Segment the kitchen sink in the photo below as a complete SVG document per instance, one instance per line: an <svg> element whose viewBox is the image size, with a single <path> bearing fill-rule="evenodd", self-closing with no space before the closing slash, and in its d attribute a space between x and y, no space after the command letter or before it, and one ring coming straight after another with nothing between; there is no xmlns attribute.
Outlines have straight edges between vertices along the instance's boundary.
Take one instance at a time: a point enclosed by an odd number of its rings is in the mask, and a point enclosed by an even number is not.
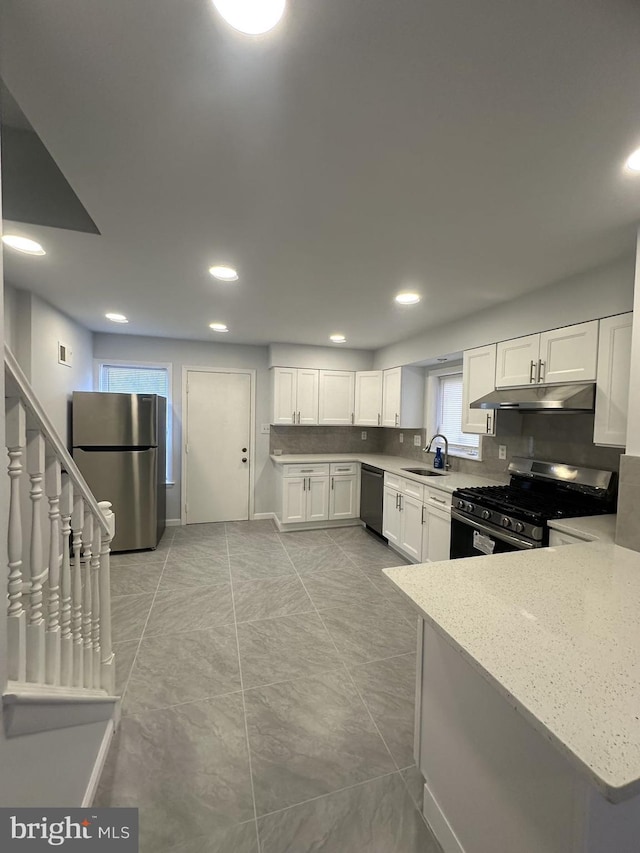
<svg viewBox="0 0 640 853"><path fill-rule="evenodd" d="M423 468L404 468L403 471L414 474L427 477L435 476L436 477L444 475L438 472L429 469Z"/></svg>

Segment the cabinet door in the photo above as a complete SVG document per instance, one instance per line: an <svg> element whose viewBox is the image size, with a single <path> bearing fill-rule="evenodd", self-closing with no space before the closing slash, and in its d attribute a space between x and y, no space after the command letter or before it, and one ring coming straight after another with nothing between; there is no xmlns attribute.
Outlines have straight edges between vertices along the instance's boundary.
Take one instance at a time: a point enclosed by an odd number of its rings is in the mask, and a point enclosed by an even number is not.
<svg viewBox="0 0 640 853"><path fill-rule="evenodd" d="M383 512L383 536L391 543L398 545L400 538L400 513L398 508L399 496L399 492L385 485L384 491Z"/></svg>
<svg viewBox="0 0 640 853"><path fill-rule="evenodd" d="M296 396L297 369L293 368L272 368L272 397L273 403L272 424L294 424L297 410Z"/></svg>
<svg viewBox="0 0 640 853"><path fill-rule="evenodd" d="M307 489L308 478L299 477L291 478L284 477L282 480L282 523L298 523L306 520Z"/></svg>
<svg viewBox="0 0 640 853"><path fill-rule="evenodd" d="M322 521L328 519L329 503L329 476L322 477L309 477L307 480L307 506L306 521Z"/></svg>
<svg viewBox="0 0 640 853"><path fill-rule="evenodd" d="M583 544L587 541L563 532L555 530L549 530L549 547L555 547L574 544Z"/></svg>
<svg viewBox="0 0 640 853"><path fill-rule="evenodd" d="M400 495L400 538L399 547L412 558L418 561L422 560L422 532L423 504L421 500L407 495Z"/></svg>
<svg viewBox="0 0 640 853"><path fill-rule="evenodd" d="M573 382L577 381L590 382L596 380L596 373L598 338L598 320L541 333L540 338L540 365L538 382L547 383Z"/></svg>
<svg viewBox="0 0 640 853"><path fill-rule="evenodd" d="M314 369L297 369L296 395L297 399L297 423L300 425L317 425L318 421L318 402L319 380L319 371Z"/></svg>
<svg viewBox="0 0 640 853"><path fill-rule="evenodd" d="M495 412L470 408L470 403L490 393L495 389L496 373L496 345L494 344L463 352L463 390L462 413L462 429L463 433L486 434L495 435Z"/></svg>
<svg viewBox="0 0 640 853"><path fill-rule="evenodd" d="M426 514L427 538L427 554L422 557L430 562L450 560L451 515L439 512L435 512L428 509Z"/></svg>
<svg viewBox="0 0 640 853"><path fill-rule="evenodd" d="M359 515L359 509L356 505L357 501L357 476L350 476L340 475L331 477L331 484L329 502L329 519L353 518Z"/></svg>
<svg viewBox="0 0 640 853"><path fill-rule="evenodd" d="M594 444L622 447L626 447L627 418L631 356L631 346L633 313L604 318L600 322L594 431Z"/></svg>
<svg viewBox="0 0 640 853"><path fill-rule="evenodd" d="M401 402L401 389L402 369L399 367L383 371L382 421L382 426L387 427L396 427L400 425Z"/></svg>
<svg viewBox="0 0 640 853"><path fill-rule="evenodd" d="M537 369L539 353L540 334L528 336L498 343L497 348L495 383L496 388L519 386L530 384L537 381Z"/></svg>
<svg viewBox="0 0 640 853"><path fill-rule="evenodd" d="M330 371L320 370L319 375L319 407L318 424L323 425L353 425L354 419L355 373L348 371Z"/></svg>
<svg viewBox="0 0 640 853"><path fill-rule="evenodd" d="M361 371L356 373L355 380L355 424L363 426L382 426L382 371Z"/></svg>

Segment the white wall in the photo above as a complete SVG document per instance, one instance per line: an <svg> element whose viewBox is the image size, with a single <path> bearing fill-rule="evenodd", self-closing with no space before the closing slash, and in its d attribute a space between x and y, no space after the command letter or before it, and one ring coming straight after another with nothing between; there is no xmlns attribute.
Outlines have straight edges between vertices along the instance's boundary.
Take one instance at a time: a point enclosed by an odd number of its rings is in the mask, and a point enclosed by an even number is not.
<svg viewBox="0 0 640 853"><path fill-rule="evenodd" d="M289 344L270 344L269 349L269 367L294 367L331 370L373 370L374 351L344 348L340 345L329 347L308 346Z"/></svg>
<svg viewBox="0 0 640 853"><path fill-rule="evenodd" d="M627 434L627 441L626 454L640 457L640 231L638 231L638 238L636 260L635 284L634 319L633 327L629 406Z"/></svg>
<svg viewBox="0 0 640 853"><path fill-rule="evenodd" d="M115 359L136 362L168 362L172 363L173 443L173 476L175 485L167 491L167 517L174 520L180 517L182 426L182 366L205 367L251 368L256 370L256 415L255 458L255 513L273 512L271 463L269 459L269 435L260 435L260 424L270 422L270 390L267 347L235 345L171 339L98 333L94 335L94 356L96 360Z"/></svg>
<svg viewBox="0 0 640 853"><path fill-rule="evenodd" d="M32 311L31 294L26 291L15 289L5 283L4 294L4 321L5 341L11 349L28 379L31 375L31 317Z"/></svg>
<svg viewBox="0 0 640 853"><path fill-rule="evenodd" d="M421 362L490 343L625 312L632 310L634 285L634 256L629 256L610 264L561 281L513 300L499 304L458 321L428 330L407 340L384 348L376 352L374 361L376 370L407 364ZM448 294L441 294L438 298L446 299Z"/></svg>

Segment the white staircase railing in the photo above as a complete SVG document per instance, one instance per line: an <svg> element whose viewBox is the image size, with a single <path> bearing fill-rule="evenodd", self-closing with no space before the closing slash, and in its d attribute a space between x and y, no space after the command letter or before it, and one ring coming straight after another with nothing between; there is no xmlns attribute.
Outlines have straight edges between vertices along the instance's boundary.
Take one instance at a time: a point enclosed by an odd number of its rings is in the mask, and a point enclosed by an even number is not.
<svg viewBox="0 0 640 853"><path fill-rule="evenodd" d="M9 459L8 582L8 660L9 680L18 683L91 690L104 690L112 696L115 689L115 665L111 639L110 546L115 530L115 517L108 502L97 502L37 398L11 351L5 345L6 444Z"/></svg>

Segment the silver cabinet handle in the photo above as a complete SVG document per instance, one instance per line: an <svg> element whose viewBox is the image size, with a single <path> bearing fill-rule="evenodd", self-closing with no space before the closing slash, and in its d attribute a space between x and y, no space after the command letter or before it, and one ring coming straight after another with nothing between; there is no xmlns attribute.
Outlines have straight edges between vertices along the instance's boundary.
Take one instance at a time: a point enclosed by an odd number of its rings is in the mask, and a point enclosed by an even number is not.
<svg viewBox="0 0 640 853"><path fill-rule="evenodd" d="M395 508L398 509L399 499L399 494L397 493L396 492Z"/></svg>
<svg viewBox="0 0 640 853"><path fill-rule="evenodd" d="M377 419L378 426L380 426L381 422L381 414L379 413L378 412Z"/></svg>
<svg viewBox="0 0 640 853"><path fill-rule="evenodd" d="M545 378L545 370L546 364L544 360L539 360L538 365L538 382L544 382Z"/></svg>
<svg viewBox="0 0 640 853"><path fill-rule="evenodd" d="M308 478L309 485L308 486L308 490L311 491L311 478Z"/></svg>
<svg viewBox="0 0 640 853"><path fill-rule="evenodd" d="M306 491L306 485L307 477L303 478L303 491Z"/></svg>
<svg viewBox="0 0 640 853"><path fill-rule="evenodd" d="M442 504L446 504L446 499L442 498L439 498L432 496L429 499L434 502Z"/></svg>
<svg viewBox="0 0 640 853"><path fill-rule="evenodd" d="M491 416L488 412L487 414L487 418L486 433L489 434L491 429Z"/></svg>
<svg viewBox="0 0 640 853"><path fill-rule="evenodd" d="M535 371L535 364L534 360L531 360L530 365L530 383L532 383L536 382Z"/></svg>
<svg viewBox="0 0 640 853"><path fill-rule="evenodd" d="M399 495L399 510L402 511L403 511L403 496L401 495Z"/></svg>
<svg viewBox="0 0 640 853"><path fill-rule="evenodd" d="M395 417L395 422L394 420L395 426L398 426L399 416L396 412Z"/></svg>
<svg viewBox="0 0 640 853"><path fill-rule="evenodd" d="M336 471L339 472L349 472L350 469L348 468L337 468Z"/></svg>
<svg viewBox="0 0 640 853"><path fill-rule="evenodd" d="M295 424L296 424L296 413L294 410L292 417L292 423Z"/></svg>
<svg viewBox="0 0 640 853"><path fill-rule="evenodd" d="M298 412L297 423L300 424L301 422L301 414L302 413Z"/></svg>
<svg viewBox="0 0 640 853"><path fill-rule="evenodd" d="M421 524L425 525L425 505L423 505L422 508L421 520Z"/></svg>
<svg viewBox="0 0 640 853"><path fill-rule="evenodd" d="M301 473L314 473L314 469L301 469Z"/></svg>
<svg viewBox="0 0 640 853"><path fill-rule="evenodd" d="M354 419L355 417L354 413L352 411L351 418L351 424L354 425L355 421Z"/></svg>
<svg viewBox="0 0 640 853"><path fill-rule="evenodd" d="M332 476L331 481L331 489L334 490L334 479Z"/></svg>

